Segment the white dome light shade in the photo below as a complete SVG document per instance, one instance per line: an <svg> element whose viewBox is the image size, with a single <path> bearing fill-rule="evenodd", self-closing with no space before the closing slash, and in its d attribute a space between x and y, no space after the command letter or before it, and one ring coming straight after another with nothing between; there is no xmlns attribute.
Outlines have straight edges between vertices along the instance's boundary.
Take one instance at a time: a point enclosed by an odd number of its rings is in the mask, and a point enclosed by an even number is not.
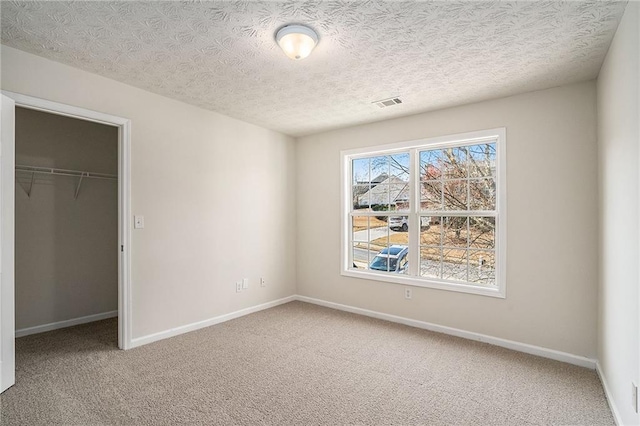
<svg viewBox="0 0 640 426"><path fill-rule="evenodd" d="M289 25L280 29L276 35L276 41L288 57L292 59L297 60L305 58L309 55L316 45L318 41L318 35L311 29L301 25Z"/></svg>

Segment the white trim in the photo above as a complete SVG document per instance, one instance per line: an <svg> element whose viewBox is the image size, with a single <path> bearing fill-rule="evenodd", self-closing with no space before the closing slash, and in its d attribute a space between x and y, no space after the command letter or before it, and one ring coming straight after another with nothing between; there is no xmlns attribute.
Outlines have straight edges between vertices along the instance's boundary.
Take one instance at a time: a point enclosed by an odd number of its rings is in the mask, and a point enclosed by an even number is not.
<svg viewBox="0 0 640 426"><path fill-rule="evenodd" d="M103 124L119 126L129 123L128 119L107 114L70 105L64 104L14 92L2 90L3 94L15 100L16 106L47 112L58 115L61 115L73 118L80 118L86 121L91 121Z"/></svg>
<svg viewBox="0 0 640 426"><path fill-rule="evenodd" d="M119 134L119 147L118 152L119 170L118 190L119 196L119 213L118 228L120 254L119 269L118 309L119 313L118 329L118 345L120 349L126 350L131 348L133 315L133 311L131 268L131 257L132 231L131 220L132 216L131 209L131 121L127 120L120 125Z"/></svg>
<svg viewBox="0 0 640 426"><path fill-rule="evenodd" d="M498 167L497 173L496 210L499 214L496 219L495 228L499 235L496 244L496 261L499 267L496 271L496 281L499 285L500 296L506 299L507 267L507 219L508 215L507 200L507 172L506 153L507 149L506 136L506 127L498 129L498 140L497 145L499 149L496 150L496 163Z"/></svg>
<svg viewBox="0 0 640 426"><path fill-rule="evenodd" d="M421 218L419 215L421 209L420 188L419 183L420 165L419 167L420 157L416 151L412 149L409 153L410 160L409 163L409 193L410 215L408 216L409 222L409 229L421 229ZM421 262L420 259L420 237L421 233L408 232L408 240L409 250L408 254L409 266L409 276L416 277L420 275Z"/></svg>
<svg viewBox="0 0 640 426"><path fill-rule="evenodd" d="M0 323L0 373L0 393L15 384L15 249L14 243L15 236L15 103L13 99L3 95L0 111L1 118L0 169Z"/></svg>
<svg viewBox="0 0 640 426"><path fill-rule="evenodd" d="M341 227L340 238L341 236L339 273L342 273L350 268L353 263L353 250L348 245L351 238L348 237L352 224L351 225L352 218L349 214L351 209L350 199L348 203L347 198L351 193L351 183L352 169L351 171L352 163L348 155L341 152L340 183L340 204L341 220L340 218Z"/></svg>
<svg viewBox="0 0 640 426"><path fill-rule="evenodd" d="M596 369L596 360L555 350L495 337L468 331L421 321L351 306L336 303L314 298L297 295L296 300L348 312L388 321L427 330L490 344L517 351L592 369Z"/></svg>
<svg viewBox="0 0 640 426"><path fill-rule="evenodd" d="M620 426L623 425L622 419L616 406L612 395L609 388L606 378L599 362L600 361L596 361L596 371L599 377L602 384L605 395L607 401L616 425Z"/></svg>
<svg viewBox="0 0 640 426"><path fill-rule="evenodd" d="M118 316L118 310L76 318L52 323L16 330L15 334L16 338L50 331L70 327L77 325L93 322L116 317Z"/></svg>
<svg viewBox="0 0 640 426"><path fill-rule="evenodd" d="M507 228L506 175L506 127L457 134L340 151L341 175L340 191L341 197L341 248L340 275L348 277L443 290L500 298L506 298ZM416 176L419 171L419 159L416 151L426 147L432 149L453 146L463 146L476 144L484 142L496 142L496 202L495 211L489 212L462 211L442 212L442 215L461 216L488 215L494 217L497 237L495 244L495 257L497 268L495 272L496 287L486 287L468 282L457 282L440 279L433 279L419 275L419 262L413 261L419 258L418 250L419 242L418 234L413 230L418 229L415 223L420 214L430 215L434 212L422 212L418 205L419 193ZM403 214L409 217L410 274L404 275L376 273L370 270L352 270L353 255L351 231L353 216L398 216L398 211L374 212L353 212L352 207L351 192L352 160L380 155L392 155L399 152L410 154L410 199L412 208Z"/></svg>
<svg viewBox="0 0 640 426"><path fill-rule="evenodd" d="M297 296L290 296L243 309L201 321L196 322L149 335L133 339L131 343L131 348L142 346L151 343L207 327L221 323L247 315L290 302L295 301Z"/></svg>
<svg viewBox="0 0 640 426"><path fill-rule="evenodd" d="M93 122L114 126L119 128L118 154L119 158L118 171L118 207L119 215L118 222L119 226L118 233L119 249L121 245L125 249L120 252L118 264L119 273L118 278L118 345L120 349L127 349L131 347L133 313L132 311L131 270L131 131L131 121L128 119L99 112L17 93L3 90L2 94L14 99L17 106Z"/></svg>
<svg viewBox="0 0 640 426"><path fill-rule="evenodd" d="M405 141L371 147L365 147L341 151L341 155L357 158L359 156L367 157L382 153L389 155L396 151L403 151L428 145L434 148L443 147L453 145L458 146L467 145L471 145L495 139L497 135L504 136L505 132L505 127L489 129L436 137L432 137L416 140Z"/></svg>
<svg viewBox="0 0 640 426"><path fill-rule="evenodd" d="M363 279L379 281L417 287L428 288L472 294L500 298L506 298L497 288L488 288L470 284L447 282L441 282L434 280L429 280L423 277L419 278L401 274L389 274L385 272L376 272L369 270L347 270L341 271L341 275L349 277Z"/></svg>
<svg viewBox="0 0 640 426"><path fill-rule="evenodd" d="M221 323L267 309L294 301L304 302L387 321L476 341L482 342L509 349L596 370L597 364L596 360L564 352L486 335L454 328L365 309L336 303L300 295L293 295L208 319L137 338L132 340L132 348L137 347Z"/></svg>

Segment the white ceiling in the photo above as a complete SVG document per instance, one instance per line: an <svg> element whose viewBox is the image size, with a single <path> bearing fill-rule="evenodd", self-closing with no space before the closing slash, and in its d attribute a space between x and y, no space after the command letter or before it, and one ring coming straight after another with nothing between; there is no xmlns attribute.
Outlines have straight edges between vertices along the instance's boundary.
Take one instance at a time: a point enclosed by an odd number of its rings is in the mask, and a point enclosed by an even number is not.
<svg viewBox="0 0 640 426"><path fill-rule="evenodd" d="M511 2L489 1L408 2L388 1L308 1L265 2L235 1L158 2L35 2L1 1L1 35L3 44L294 136L405 115L596 78L627 2L593 1L537 1ZM290 61L274 42L275 31L287 23L304 23L318 31L321 40L309 59ZM382 110L370 102L399 95L404 103Z"/></svg>

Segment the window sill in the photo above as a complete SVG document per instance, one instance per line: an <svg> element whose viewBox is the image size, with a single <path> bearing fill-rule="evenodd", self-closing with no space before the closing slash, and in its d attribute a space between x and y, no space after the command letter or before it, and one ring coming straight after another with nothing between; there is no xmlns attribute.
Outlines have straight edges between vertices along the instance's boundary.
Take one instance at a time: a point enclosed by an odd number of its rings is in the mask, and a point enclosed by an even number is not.
<svg viewBox="0 0 640 426"><path fill-rule="evenodd" d="M377 273L368 271L342 270L340 275L355 278L379 281L396 284L406 285L418 287L429 288L480 295L498 298L506 298L504 291L498 288L488 288L470 285L433 281L422 278L418 278L404 275L391 275L383 273Z"/></svg>

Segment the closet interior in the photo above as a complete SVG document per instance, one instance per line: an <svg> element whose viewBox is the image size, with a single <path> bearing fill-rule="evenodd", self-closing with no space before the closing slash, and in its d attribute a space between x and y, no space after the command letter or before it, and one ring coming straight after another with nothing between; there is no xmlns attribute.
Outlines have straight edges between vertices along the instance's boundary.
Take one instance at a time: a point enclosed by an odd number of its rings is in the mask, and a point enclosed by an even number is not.
<svg viewBox="0 0 640 426"><path fill-rule="evenodd" d="M16 333L17 337L99 319L117 316L118 304L118 128L104 124L23 108L16 108L15 146L16 182L15 207L15 293Z"/></svg>

